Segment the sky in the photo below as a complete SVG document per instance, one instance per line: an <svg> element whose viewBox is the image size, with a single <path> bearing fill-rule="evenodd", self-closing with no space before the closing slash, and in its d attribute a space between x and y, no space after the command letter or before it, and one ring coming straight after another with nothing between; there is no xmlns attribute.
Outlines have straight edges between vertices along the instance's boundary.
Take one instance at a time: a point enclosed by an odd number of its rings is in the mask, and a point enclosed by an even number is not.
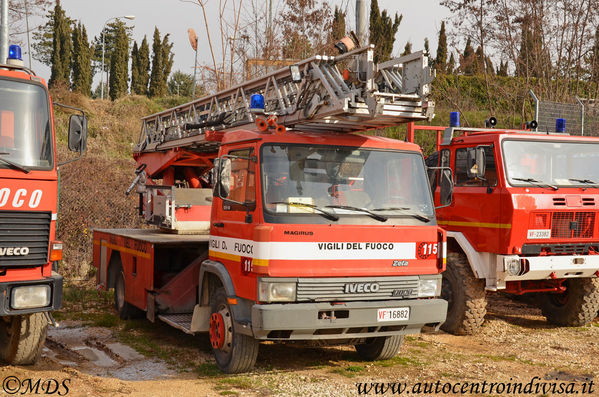
<svg viewBox="0 0 599 397"><path fill-rule="evenodd" d="M90 40L95 36L99 35L105 22L111 18L127 15L135 15L134 21L122 20L133 27L133 39L140 43L146 34L151 45L155 25L162 35L169 32L175 56L172 71L180 70L185 73L193 74L194 52L189 43L187 31L191 27L197 32L199 41L198 64L211 64L211 58L207 46L206 30L201 9L198 5L178 0L61 0L61 4L70 18L81 21L85 26ZM425 0L379 0L380 9L386 9L391 13L403 14L403 19L396 37L394 54L398 55L403 49L407 41L412 42L413 51L423 49L425 36L429 38L431 53L436 54L438 32L442 21L450 16L449 10L439 5L439 1ZM220 0L205 0L206 7L212 38L219 33L218 20L218 5ZM332 0L327 2L334 8L335 4L346 10L349 28L355 31L355 0ZM40 76L46 79L50 77L50 69L34 60L31 68ZM23 59L28 66L27 38L23 35ZM33 18L30 23L32 27L45 23L44 18ZM94 87L99 81L99 76L95 77ZM249 5L250 0L245 0L242 4ZM368 10L371 2L366 0ZM281 0L273 0L275 4Z"/></svg>

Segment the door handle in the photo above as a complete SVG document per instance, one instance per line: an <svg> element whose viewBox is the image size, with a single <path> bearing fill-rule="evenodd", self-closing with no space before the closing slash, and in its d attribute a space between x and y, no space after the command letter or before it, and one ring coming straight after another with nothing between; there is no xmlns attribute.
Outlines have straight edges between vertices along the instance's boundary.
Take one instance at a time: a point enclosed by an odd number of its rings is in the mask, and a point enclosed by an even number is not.
<svg viewBox="0 0 599 397"><path fill-rule="evenodd" d="M220 228L224 227L224 223L220 222L217 222L213 223L214 228L215 227L219 227Z"/></svg>

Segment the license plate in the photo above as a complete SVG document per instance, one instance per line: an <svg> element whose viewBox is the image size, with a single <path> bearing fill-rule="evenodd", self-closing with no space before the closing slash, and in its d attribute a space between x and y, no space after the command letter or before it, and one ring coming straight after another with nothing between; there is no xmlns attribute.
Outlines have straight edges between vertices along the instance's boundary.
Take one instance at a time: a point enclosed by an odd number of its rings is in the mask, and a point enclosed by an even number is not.
<svg viewBox="0 0 599 397"><path fill-rule="evenodd" d="M377 316L377 322L396 321L405 321L409 320L410 310L409 306L404 308L392 308L378 309Z"/></svg>

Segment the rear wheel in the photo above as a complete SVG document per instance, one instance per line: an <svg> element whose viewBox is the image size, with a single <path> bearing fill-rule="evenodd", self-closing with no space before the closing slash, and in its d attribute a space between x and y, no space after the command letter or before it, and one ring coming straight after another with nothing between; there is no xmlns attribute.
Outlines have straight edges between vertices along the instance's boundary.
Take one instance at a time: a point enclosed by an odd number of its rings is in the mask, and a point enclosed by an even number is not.
<svg viewBox="0 0 599 397"><path fill-rule="evenodd" d="M115 308L118 314L121 319L126 319L137 318L141 316L142 311L130 304L125 300L126 293L125 295L126 290L125 279L123 271L121 267L117 272L114 289L114 300Z"/></svg>
<svg viewBox="0 0 599 397"><path fill-rule="evenodd" d="M468 335L476 333L483 323L486 312L486 293L484 287L484 280L475 278L470 267L467 257L463 254L455 253L449 253L447 260L447 270L443 272L442 289L441 297L448 301L448 310L446 322L440 327L445 331L457 335Z"/></svg>
<svg viewBox="0 0 599 397"><path fill-rule="evenodd" d="M599 308L599 278L577 278L565 280L564 284L566 287L566 291L560 294L550 293L540 294L540 306L543 314L550 323L563 326L583 326L589 324L595 317Z"/></svg>
<svg viewBox="0 0 599 397"><path fill-rule="evenodd" d="M358 354L364 359L369 361L390 359L399 353L404 339L403 334L383 337L369 338L366 343L355 345L355 348Z"/></svg>
<svg viewBox="0 0 599 397"><path fill-rule="evenodd" d="M34 364L40 356L46 338L48 323L44 313L35 313L27 315L0 317L0 361L14 365L27 365Z"/></svg>
<svg viewBox="0 0 599 397"><path fill-rule="evenodd" d="M250 371L254 366L257 358L259 345L257 340L249 336L237 333L234 329L234 319L233 314L227 301L227 296L224 288L218 288L214 293L211 299L211 313L209 335L212 348L217 365L224 373L238 373Z"/></svg>

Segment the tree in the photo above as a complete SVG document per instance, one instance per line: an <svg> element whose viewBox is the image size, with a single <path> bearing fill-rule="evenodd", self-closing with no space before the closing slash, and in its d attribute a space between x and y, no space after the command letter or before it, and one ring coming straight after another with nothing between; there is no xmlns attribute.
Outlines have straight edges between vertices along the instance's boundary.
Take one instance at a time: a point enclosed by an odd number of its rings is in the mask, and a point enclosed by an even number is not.
<svg viewBox="0 0 599 397"><path fill-rule="evenodd" d="M593 46L591 50L590 61L590 77L592 81L597 82L599 81L599 26L595 30L594 42Z"/></svg>
<svg viewBox="0 0 599 397"><path fill-rule="evenodd" d="M335 6L332 23L331 30L331 36L328 43L335 43L341 39L346 36L346 13L342 11L336 6Z"/></svg>
<svg viewBox="0 0 599 397"><path fill-rule="evenodd" d="M150 51L146 36L145 35L139 48L136 41L134 44L132 54L131 90L132 94L143 95L148 95L148 89L150 66Z"/></svg>
<svg viewBox="0 0 599 397"><path fill-rule="evenodd" d="M445 21L442 21L439 35L438 40L438 46L436 56L434 63L435 69L442 73L447 72L447 38L445 28Z"/></svg>
<svg viewBox="0 0 599 397"><path fill-rule="evenodd" d="M52 63L53 44L54 32L54 9L50 9L46 16L47 20L45 24L39 26L37 29L33 31L32 36L33 41L32 46L33 50L32 55L33 58L43 64L51 67ZM65 15L65 17L69 26L73 25L75 21Z"/></svg>
<svg viewBox="0 0 599 397"><path fill-rule="evenodd" d="M283 36L287 45L283 45L283 57L293 59L303 59L323 51L328 42L333 21L330 7L327 2L320 0L285 0L286 11L280 15L279 21L283 28Z"/></svg>
<svg viewBox="0 0 599 397"><path fill-rule="evenodd" d="M456 63L455 58L453 52L452 52L450 56L449 60L446 67L446 72L450 74L453 74L455 71L455 67Z"/></svg>
<svg viewBox="0 0 599 397"><path fill-rule="evenodd" d="M71 32L70 20L66 16L65 12L60 5L60 1L57 0L54 10L54 19L52 24L53 28L53 42L51 60L51 76L49 82L49 86L55 86L61 84L69 85L70 77L71 61L70 63L72 49Z"/></svg>
<svg viewBox="0 0 599 397"><path fill-rule="evenodd" d="M174 95L187 97L191 97L193 88L193 76L190 74L186 74L180 71L175 71L171 76L168 81L167 88L168 86L168 92L170 95ZM196 94L200 92L199 96L203 90L200 86L196 86Z"/></svg>
<svg viewBox="0 0 599 397"><path fill-rule="evenodd" d="M471 44L471 40L472 39L468 38L464 51L463 55L460 56L460 68L461 72L467 75L471 75L475 73L475 64L474 66L475 58L475 53L473 48Z"/></svg>
<svg viewBox="0 0 599 397"><path fill-rule="evenodd" d="M92 75L91 60L94 49L90 48L85 27L81 22L73 29L72 39L73 45L73 54L71 62L72 78L72 90L79 92L87 96L91 94Z"/></svg>
<svg viewBox="0 0 599 397"><path fill-rule="evenodd" d="M122 21L116 31L114 45L111 55L110 67L109 90L110 97L113 101L127 94L128 88L128 74L129 52L129 42L124 24Z"/></svg>
<svg viewBox="0 0 599 397"><path fill-rule="evenodd" d="M429 41L427 37L425 37L424 42L424 50L423 54L426 58L428 62L428 65L432 65L433 61L433 60L430 55L430 48Z"/></svg>
<svg viewBox="0 0 599 397"><path fill-rule="evenodd" d="M496 72L497 76L504 76L504 77L508 76L508 63L506 60L505 62L502 60Z"/></svg>
<svg viewBox="0 0 599 397"><path fill-rule="evenodd" d="M408 55L412 53L412 46L411 42L408 41L405 46L404 49L404 50L401 55L402 56Z"/></svg>
<svg viewBox="0 0 599 397"><path fill-rule="evenodd" d="M104 49L104 68L103 72L109 71L111 67L112 54L114 50L118 32L122 29L124 29L126 33L128 42L131 42L132 38L132 27L128 26L122 21L119 19L118 19L106 25L100 35L95 37L93 43L95 50L93 55L93 59L95 66L93 70L94 73L100 69L101 69L102 55ZM101 40L104 34L104 42Z"/></svg>
<svg viewBox="0 0 599 397"><path fill-rule="evenodd" d="M156 26L153 38L153 47L152 65L149 86L149 96L153 97L166 95L167 89L167 79L170 73L173 62L172 43L169 43L169 34L166 34L161 40L159 31Z"/></svg>
<svg viewBox="0 0 599 397"><path fill-rule="evenodd" d="M378 0L372 0L371 2L369 31L370 35L370 43L375 45L374 54L374 59L375 63L382 62L390 59L393 48L395 37L403 17L403 15L399 15L396 13L393 19L388 15L386 10L380 11L378 5Z"/></svg>

